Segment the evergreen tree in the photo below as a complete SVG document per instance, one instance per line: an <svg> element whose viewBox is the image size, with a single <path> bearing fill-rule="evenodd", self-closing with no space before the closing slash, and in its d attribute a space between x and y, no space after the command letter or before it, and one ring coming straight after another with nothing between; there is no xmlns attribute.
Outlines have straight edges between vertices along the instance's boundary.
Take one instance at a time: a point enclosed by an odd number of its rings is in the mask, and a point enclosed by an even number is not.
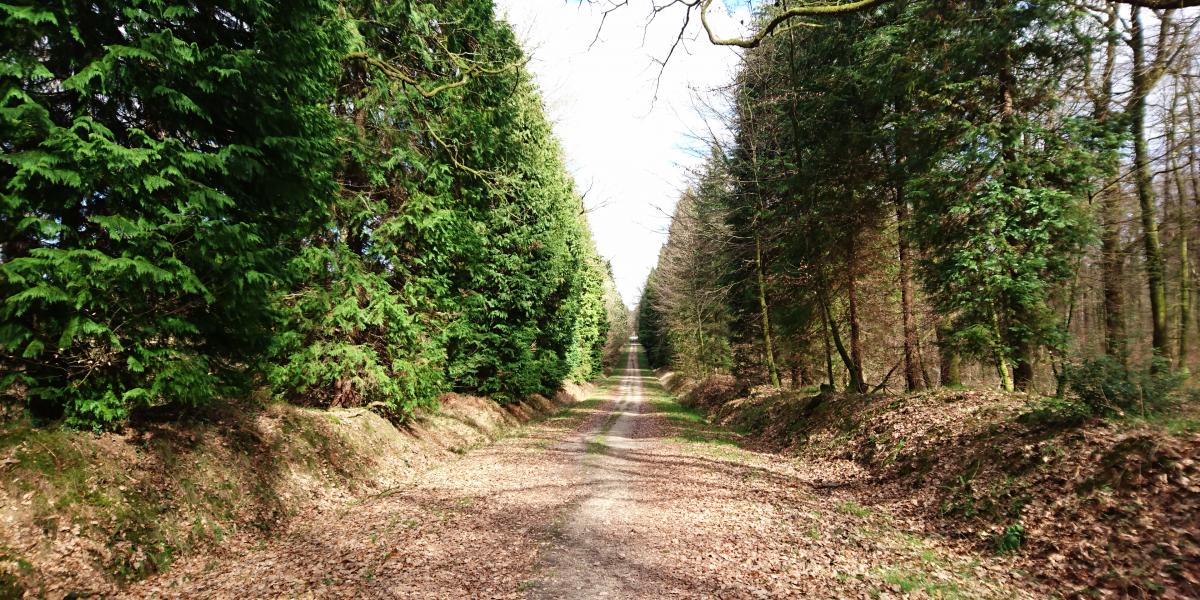
<svg viewBox="0 0 1200 600"><path fill-rule="evenodd" d="M1095 158L1089 147L1087 119L1056 112L1057 94L1069 69L1081 59L1082 42L1074 38L1074 8L1044 4L1004 3L966 6L943 16L936 29L928 30L927 60L946 64L929 97L941 110L918 126L945 136L914 183L914 232L924 249L925 286L941 311L955 319L954 339L979 356L993 359L1003 388L1027 389L1032 381L1035 356L1039 346L1061 347L1064 340L1060 321L1049 308L1056 289L1073 274L1081 248L1090 238L1088 219L1082 208Z"/></svg>
<svg viewBox="0 0 1200 600"><path fill-rule="evenodd" d="M262 373L278 396L314 405L374 405L400 417L454 388L507 399L554 391L564 379L587 379L602 370L614 309L611 273L602 265L516 40L489 0L301 2L254 2L202 7L171 2L101 3L84 10L69 4L0 6L4 25L0 133L4 212L0 217L0 387L49 417L64 413L76 426L117 427L135 407L202 404L220 394L243 395Z"/></svg>
<svg viewBox="0 0 1200 600"><path fill-rule="evenodd" d="M205 6L161 0L136 2L34 3L1 6L0 173L3 212L0 218L0 389L17 390L40 415L66 414L72 423L107 426L123 420L130 409L167 403L200 404L218 394L241 392L271 337L271 295L290 251L315 225L332 190L335 123L326 105L345 42L332 1L220 2Z"/></svg>

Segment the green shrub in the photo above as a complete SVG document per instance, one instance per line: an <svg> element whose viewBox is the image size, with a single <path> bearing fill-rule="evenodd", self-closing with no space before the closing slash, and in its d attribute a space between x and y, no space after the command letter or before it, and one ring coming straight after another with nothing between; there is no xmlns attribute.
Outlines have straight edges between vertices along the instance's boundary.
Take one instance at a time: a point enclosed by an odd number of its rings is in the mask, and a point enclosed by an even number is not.
<svg viewBox="0 0 1200 600"><path fill-rule="evenodd" d="M1025 529L1021 523L1014 523L1005 527L994 539L996 551L1000 554L1009 554L1015 552L1024 544L1026 537Z"/></svg>
<svg viewBox="0 0 1200 600"><path fill-rule="evenodd" d="M1077 365L1068 367L1065 376L1069 388L1094 415L1121 415L1131 411L1141 413L1157 411L1165 407L1182 384L1183 378L1170 370L1169 363L1160 357L1154 358L1149 365L1131 366L1108 355L1084 360Z"/></svg>
<svg viewBox="0 0 1200 600"><path fill-rule="evenodd" d="M1077 399L1050 397L1044 397L1032 401L1029 406L1029 410L1019 416L1017 421L1030 425L1041 425L1051 427L1074 427L1080 425L1093 415L1091 407Z"/></svg>

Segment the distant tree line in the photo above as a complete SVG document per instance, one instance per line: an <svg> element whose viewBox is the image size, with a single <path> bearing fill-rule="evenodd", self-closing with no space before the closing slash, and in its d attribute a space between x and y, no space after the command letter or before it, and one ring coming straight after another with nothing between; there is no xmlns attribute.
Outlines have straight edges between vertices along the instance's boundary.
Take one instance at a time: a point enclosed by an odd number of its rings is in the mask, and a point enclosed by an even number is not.
<svg viewBox="0 0 1200 600"><path fill-rule="evenodd" d="M583 211L513 32L495 17L491 0L382 0L35 2L17 0L0 6L0 393L45 418L64 418L75 427L118 427L140 408L197 406L265 387L282 399L322 406L371 406L400 417L454 389L510 401L594 376L615 356L629 326L609 268L597 255Z"/></svg>
<svg viewBox="0 0 1200 600"><path fill-rule="evenodd" d="M653 363L694 374L733 373L748 382L801 387L824 385L861 392L984 383L1012 390L1063 393L1076 374L1108 378L1171 377L1188 373L1196 344L1191 242L1200 224L1195 109L1197 56L1191 44L1197 21L1193 10L1150 11L1124 2L904 1L874 3L812 27L779 27L746 50L736 80L727 93L730 139L714 139L712 155L679 201L665 246L638 307L638 330ZM781 1L758 14L757 32L790 9Z"/></svg>

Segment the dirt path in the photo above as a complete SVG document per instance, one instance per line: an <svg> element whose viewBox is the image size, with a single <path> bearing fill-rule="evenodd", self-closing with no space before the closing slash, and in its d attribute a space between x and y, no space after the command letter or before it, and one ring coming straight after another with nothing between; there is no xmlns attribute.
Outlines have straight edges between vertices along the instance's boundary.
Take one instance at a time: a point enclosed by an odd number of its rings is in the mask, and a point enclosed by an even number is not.
<svg viewBox="0 0 1200 600"><path fill-rule="evenodd" d="M325 508L296 516L291 527L266 539L248 534L235 535L215 553L181 560L169 573L129 588L129 596L149 597L618 598L886 598L912 594L927 598L1038 597L1004 559L972 556L878 510L809 486L806 465L741 449L736 435L707 425L699 415L675 405L650 372L638 367L639 353L631 351L625 371L605 384L603 395L424 474L405 487L346 506Z"/></svg>
<svg viewBox="0 0 1200 600"><path fill-rule="evenodd" d="M581 455L581 467L588 492L578 507L570 511L552 549L541 563L545 568L534 596L540 598L606 598L630 597L633 593L624 583L638 580L637 564L627 558L630 551L613 535L631 529L630 516L636 509L631 491L639 486L638 466L634 458L646 443L637 437L639 419L643 413L644 403L642 380L634 353L630 351L617 400L601 427L583 433L562 445L561 449Z"/></svg>

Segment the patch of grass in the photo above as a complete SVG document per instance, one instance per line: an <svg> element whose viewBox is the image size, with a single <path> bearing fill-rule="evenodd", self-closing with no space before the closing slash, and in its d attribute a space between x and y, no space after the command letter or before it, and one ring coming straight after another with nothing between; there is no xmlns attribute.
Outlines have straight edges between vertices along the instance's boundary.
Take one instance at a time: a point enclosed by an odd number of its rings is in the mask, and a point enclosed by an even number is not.
<svg viewBox="0 0 1200 600"><path fill-rule="evenodd" d="M76 520L82 510L89 504L109 505L113 502L98 486L92 485L91 478L107 470L97 450L90 445L87 435L55 427L44 429L33 427L31 423L19 421L8 425L0 436L0 454L6 454L16 462L5 483L18 497L31 493L34 518L48 528L59 526L58 520L62 518L69 522Z"/></svg>
<svg viewBox="0 0 1200 600"><path fill-rule="evenodd" d="M690 453L697 453L709 457L742 462L743 454L737 451L740 446L736 434L723 427L710 424L704 411L682 405L651 377L643 389L646 400L655 412L677 425L673 441L689 445L690 449L684 450ZM642 368L646 368L644 352L638 355Z"/></svg>
<svg viewBox="0 0 1200 600"><path fill-rule="evenodd" d="M19 497L29 495L33 520L48 535L54 535L61 527L80 526L94 528L107 539L110 547L120 548L104 566L118 581L136 580L165 568L181 546L190 544L189 537L201 537L191 523L180 525L165 516L166 506L159 497L125 487L127 475L104 454L89 435L56 427L38 428L27 422L18 421L7 424L0 436L0 453L7 453L15 462L5 485ZM18 556L13 556L18 565L28 564ZM83 525L90 522L105 523L101 526ZM0 591L8 584L0 581Z"/></svg>
<svg viewBox="0 0 1200 600"><path fill-rule="evenodd" d="M566 415L574 413L581 413L587 411L595 411L605 399L601 397L593 397L573 404L560 410L559 415Z"/></svg>
<svg viewBox="0 0 1200 600"><path fill-rule="evenodd" d="M718 446L740 447L740 444L734 440L715 432L708 432L689 429L680 433L672 439L675 441L698 444L706 444Z"/></svg>
<svg viewBox="0 0 1200 600"><path fill-rule="evenodd" d="M1016 417L1017 421L1026 425L1051 429L1066 429L1080 426L1092 416L1092 409L1083 403L1068 399L1052 397L1042 397L1030 401L1026 406L1026 410Z"/></svg>
<svg viewBox="0 0 1200 600"><path fill-rule="evenodd" d="M872 515L873 511L869 508L852 501L844 501L836 505L836 510L841 513L851 515L858 517L866 517Z"/></svg>
<svg viewBox="0 0 1200 600"><path fill-rule="evenodd" d="M116 523L110 534L109 547L117 547L122 543L128 544L129 551L115 554L105 567L119 581L136 581L164 570L172 563L177 553L188 546L168 523L165 505L160 498L136 490L126 490L120 503L116 504L113 516Z"/></svg>
<svg viewBox="0 0 1200 600"><path fill-rule="evenodd" d="M1200 415L1193 412L1164 412L1156 414L1151 414L1144 417L1135 417L1128 420L1132 425L1143 424L1162 429L1172 436L1185 437L1200 432Z"/></svg>
<svg viewBox="0 0 1200 600"><path fill-rule="evenodd" d="M683 447L686 453L698 456L726 461L743 465L745 464L745 455L735 447L724 445L696 444ZM748 481L750 476L747 473L746 480Z"/></svg>
<svg viewBox="0 0 1200 600"><path fill-rule="evenodd" d="M903 449L907 443L907 439L903 437L896 440L892 448L886 454L883 461L883 466L889 466L895 463L901 455Z"/></svg>
<svg viewBox="0 0 1200 600"><path fill-rule="evenodd" d="M26 596L26 591L15 574L5 571L0 571L0 598L22 598Z"/></svg>
<svg viewBox="0 0 1200 600"><path fill-rule="evenodd" d="M29 576L34 569L28 561L20 558L15 551L5 546L0 546L0 598L25 598L26 589L21 582L21 578Z"/></svg>
<svg viewBox="0 0 1200 600"><path fill-rule="evenodd" d="M941 505L942 515L957 515L968 518L982 517L995 522L1018 518L1031 499L1031 494L1022 486L1022 480L1010 475L983 488L979 487L975 480L982 465L978 462L974 462L948 487L950 498Z"/></svg>
<svg viewBox="0 0 1200 600"><path fill-rule="evenodd" d="M596 436L593 440L589 440L586 444L586 452L589 454L603 454L608 451L608 447L604 442L604 436Z"/></svg>
<svg viewBox="0 0 1200 600"><path fill-rule="evenodd" d="M30 518L51 538L64 526L106 545L114 551L96 565L118 582L134 581L167 568L177 556L203 545L219 543L235 530L243 514L252 519L248 524L267 528L286 512L273 488L270 470L275 461L286 460L316 468L331 465L348 480L364 466L350 459L353 449L344 430L346 422L319 411L287 411L280 420L280 430L288 433L264 439L254 430L234 428L224 434L234 455L212 455L203 441L210 431L203 426L150 428L123 447L123 443L57 427L34 427L31 422L14 420L0 426L0 457L10 459L3 485L9 494L26 499ZM165 482L144 478L143 468L166 477ZM0 557L3 562L20 561L20 557ZM131 472L131 453L137 453L136 465ZM4 584L0 581L0 597L7 597Z"/></svg>
<svg viewBox="0 0 1200 600"><path fill-rule="evenodd" d="M607 417L605 421L602 425L599 431L601 437L609 431L615 425L616 421L620 418L621 414L614 411Z"/></svg>
<svg viewBox="0 0 1200 600"><path fill-rule="evenodd" d="M902 593L909 594L916 592L921 592L934 598L957 599L968 597L956 583L935 581L931 580L927 574L898 568L888 568L881 571L880 576L886 584L898 588Z"/></svg>
<svg viewBox="0 0 1200 600"><path fill-rule="evenodd" d="M670 419L677 422L688 424L707 424L707 418L699 411L683 406L668 398L660 396L655 398L650 399L651 404L657 412L665 414Z"/></svg>
<svg viewBox="0 0 1200 600"><path fill-rule="evenodd" d="M752 398L745 401L741 404L735 417L737 427L743 431L759 432L765 429L771 420L770 411L771 403L761 398ZM803 420L796 419L793 423L796 431L805 424Z"/></svg>

